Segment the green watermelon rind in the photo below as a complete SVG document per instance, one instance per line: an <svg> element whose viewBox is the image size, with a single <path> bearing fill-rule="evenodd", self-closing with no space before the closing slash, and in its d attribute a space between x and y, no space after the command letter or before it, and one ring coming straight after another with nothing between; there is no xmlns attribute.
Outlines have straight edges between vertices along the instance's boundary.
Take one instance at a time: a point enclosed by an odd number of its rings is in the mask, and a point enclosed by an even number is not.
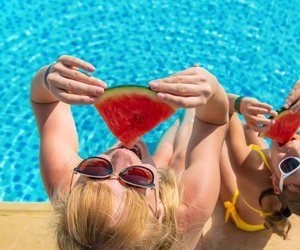
<svg viewBox="0 0 300 250"><path fill-rule="evenodd" d="M116 86L106 89L103 95L97 97L96 104L99 103L97 104L104 102L106 99L116 95L121 94L121 95L126 94L126 91L129 94L135 94L133 93L140 94L145 94L149 97L153 98L155 100L168 105L174 109L175 110L177 110L178 106L177 108L175 105L168 102L164 102L160 100L157 96L157 92L156 92L152 90L148 87L141 86L135 85L124 85L120 86Z"/></svg>

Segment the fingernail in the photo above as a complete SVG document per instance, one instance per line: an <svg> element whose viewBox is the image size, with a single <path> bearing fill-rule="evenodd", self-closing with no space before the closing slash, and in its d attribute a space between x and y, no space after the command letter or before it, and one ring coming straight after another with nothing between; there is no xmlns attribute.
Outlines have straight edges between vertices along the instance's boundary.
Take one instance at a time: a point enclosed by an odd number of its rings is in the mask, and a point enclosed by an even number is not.
<svg viewBox="0 0 300 250"><path fill-rule="evenodd" d="M106 89L107 88L107 84L103 81L100 80L101 83L104 89L105 88Z"/></svg>
<svg viewBox="0 0 300 250"><path fill-rule="evenodd" d="M92 97L91 96L90 101L91 104L95 102L96 100L97 99Z"/></svg>
<svg viewBox="0 0 300 250"><path fill-rule="evenodd" d="M158 93L157 95L159 99L164 99L165 97L165 95L161 93Z"/></svg>
<svg viewBox="0 0 300 250"><path fill-rule="evenodd" d="M278 115L277 112L276 112L272 110L269 114L270 116L275 117Z"/></svg>
<svg viewBox="0 0 300 250"><path fill-rule="evenodd" d="M98 82L96 83L101 84L101 87L106 88L107 88L107 84L102 80L96 77L92 77L95 79L92 79L96 81L94 82Z"/></svg>
<svg viewBox="0 0 300 250"><path fill-rule="evenodd" d="M95 71L97 69L95 67L91 65L90 67L89 65L89 70L91 71Z"/></svg>
<svg viewBox="0 0 300 250"><path fill-rule="evenodd" d="M97 94L101 94L104 93L104 89L102 88L97 88L96 91Z"/></svg>
<svg viewBox="0 0 300 250"><path fill-rule="evenodd" d="M158 85L158 83L156 82L150 82L149 84L151 88L156 88Z"/></svg>

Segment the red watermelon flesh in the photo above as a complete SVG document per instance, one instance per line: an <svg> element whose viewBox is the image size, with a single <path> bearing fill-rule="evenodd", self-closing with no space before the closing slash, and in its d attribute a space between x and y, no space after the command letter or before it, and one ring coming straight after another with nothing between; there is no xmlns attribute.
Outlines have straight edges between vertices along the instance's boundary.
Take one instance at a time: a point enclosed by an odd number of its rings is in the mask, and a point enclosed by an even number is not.
<svg viewBox="0 0 300 250"><path fill-rule="evenodd" d="M176 107L172 105L162 101L157 97L156 93L148 88L139 86L120 86L107 89L104 94L99 97L94 105L111 131L121 142L125 146L129 148L132 147L139 137L143 135L174 114Z"/></svg>
<svg viewBox="0 0 300 250"><path fill-rule="evenodd" d="M281 144L284 144L291 140L296 133L300 125L300 113L296 113L292 114L288 109L281 108L281 109L277 111L279 115L273 119L276 121L274 125L271 126L269 130L266 131L259 134L260 137L266 137L276 141Z"/></svg>

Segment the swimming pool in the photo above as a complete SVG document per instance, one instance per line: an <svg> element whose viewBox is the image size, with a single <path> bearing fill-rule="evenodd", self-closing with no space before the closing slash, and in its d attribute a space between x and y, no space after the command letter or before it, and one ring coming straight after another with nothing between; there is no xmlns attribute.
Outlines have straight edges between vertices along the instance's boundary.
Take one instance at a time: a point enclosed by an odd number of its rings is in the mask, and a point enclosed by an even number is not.
<svg viewBox="0 0 300 250"><path fill-rule="evenodd" d="M283 104L285 97L296 80L300 78L300 46L299 20L300 6L298 0L282 1L245 0L235 1L223 0L199 1L149 1L145 0L121 1L116 0L106 1L70 1L66 0L42 1L33 4L32 0L12 0L0 2L1 17L0 60L1 79L0 102L2 107L0 113L0 201L48 201L39 174L38 151L39 145L38 134L29 102L29 86L34 73L42 66L53 62L62 54L74 55L92 63L97 69L94 75L104 80L111 86L127 84L146 85L149 80L160 78L198 63L216 75L227 91L254 97L267 102L278 108ZM80 142L80 156L85 157L97 154L112 145L115 140L93 107L73 107L76 124L77 123ZM143 137L154 152L157 140L168 126L175 119L174 117Z"/></svg>

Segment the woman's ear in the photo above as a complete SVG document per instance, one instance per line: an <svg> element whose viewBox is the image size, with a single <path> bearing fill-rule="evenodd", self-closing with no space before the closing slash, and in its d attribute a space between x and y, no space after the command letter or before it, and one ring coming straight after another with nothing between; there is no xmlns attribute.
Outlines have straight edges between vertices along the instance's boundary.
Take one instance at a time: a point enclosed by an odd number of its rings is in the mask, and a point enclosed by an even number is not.
<svg viewBox="0 0 300 250"><path fill-rule="evenodd" d="M274 192L275 194L279 195L281 192L279 186L279 180L275 174L273 172L272 177L272 181Z"/></svg>

